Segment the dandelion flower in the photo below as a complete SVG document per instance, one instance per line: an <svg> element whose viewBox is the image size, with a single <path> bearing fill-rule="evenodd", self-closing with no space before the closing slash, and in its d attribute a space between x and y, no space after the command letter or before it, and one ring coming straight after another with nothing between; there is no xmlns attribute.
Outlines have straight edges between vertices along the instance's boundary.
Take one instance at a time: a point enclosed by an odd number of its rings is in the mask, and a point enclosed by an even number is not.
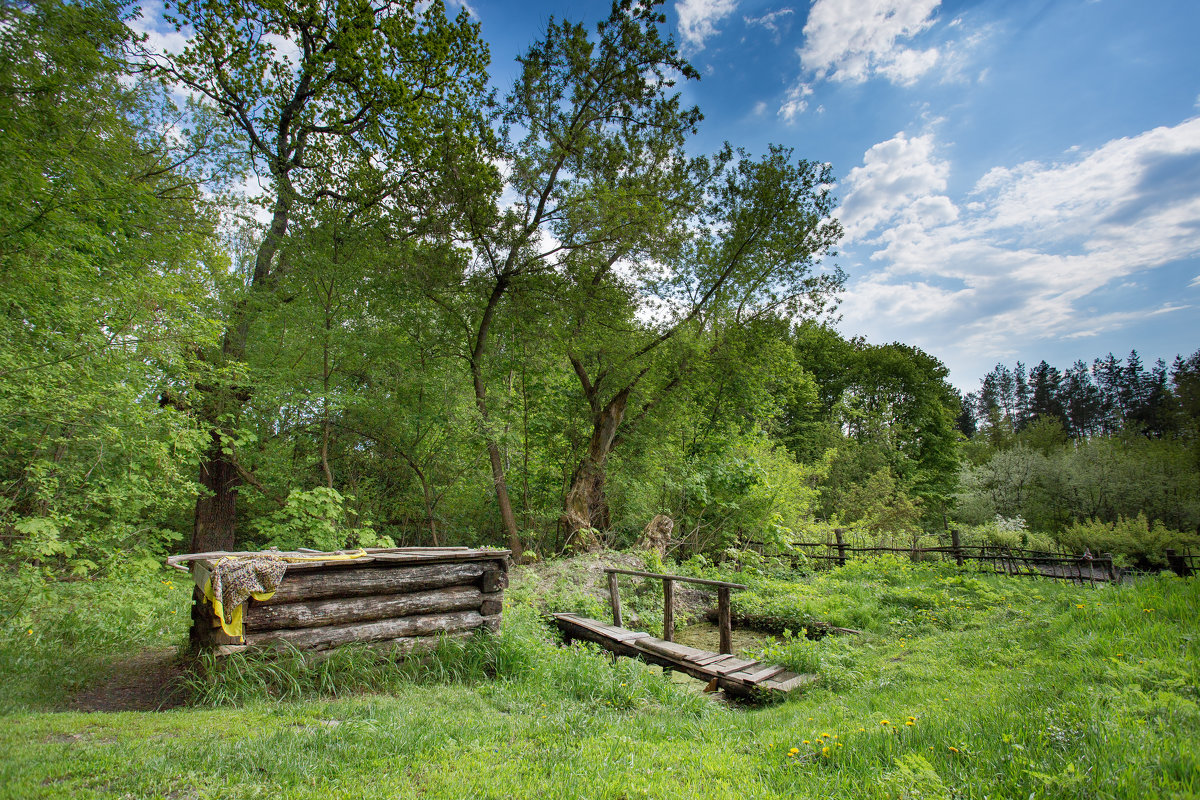
<svg viewBox="0 0 1200 800"><path fill-rule="evenodd" d="M914 726L915 722L911 720L910 720L903 723L907 726Z"/></svg>
<svg viewBox="0 0 1200 800"><path fill-rule="evenodd" d="M1077 604L1076 603L1075 608L1079 609L1083 609L1085 605L1081 604Z"/></svg>
<svg viewBox="0 0 1200 800"><path fill-rule="evenodd" d="M810 741L808 740L803 740L802 743L807 744L805 745L810 744Z"/></svg>
<svg viewBox="0 0 1200 800"><path fill-rule="evenodd" d="M799 752L798 748L793 747L789 750L788 755L790 756L794 756Z"/></svg>
<svg viewBox="0 0 1200 800"><path fill-rule="evenodd" d="M955 753L959 753L960 752L958 748L951 746L947 749L952 752Z"/></svg>
<svg viewBox="0 0 1200 800"><path fill-rule="evenodd" d="M822 749L822 753L824 756L828 756L829 748L827 747L823 747Z"/></svg>
<svg viewBox="0 0 1200 800"><path fill-rule="evenodd" d="M886 726L890 724L889 720L885 719L880 721L880 725Z"/></svg>
<svg viewBox="0 0 1200 800"><path fill-rule="evenodd" d="M830 734L826 733L822 733L821 736L821 738L829 738L830 736Z"/></svg>

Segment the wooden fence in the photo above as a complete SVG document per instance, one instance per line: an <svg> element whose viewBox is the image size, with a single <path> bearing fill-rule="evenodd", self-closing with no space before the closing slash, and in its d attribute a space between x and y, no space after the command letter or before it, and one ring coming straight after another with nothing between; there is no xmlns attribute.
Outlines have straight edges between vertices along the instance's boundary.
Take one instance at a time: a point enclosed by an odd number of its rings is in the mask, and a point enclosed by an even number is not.
<svg viewBox="0 0 1200 800"><path fill-rule="evenodd" d="M819 565L840 566L851 560L888 554L905 556L917 561L931 558L952 561L960 565L972 562L990 566L998 573L1015 576L1048 578L1078 583L1120 582L1123 570L1115 566L1112 553L1092 554L1074 554L990 545L963 545L958 530L951 531L951 544L947 546L927 547L857 546L847 543L842 529L835 529L833 540L825 542L793 543L792 547L803 551L804 558L814 561ZM1180 575L1193 574L1195 567L1192 555L1172 555L1173 551L1167 551L1171 567Z"/></svg>

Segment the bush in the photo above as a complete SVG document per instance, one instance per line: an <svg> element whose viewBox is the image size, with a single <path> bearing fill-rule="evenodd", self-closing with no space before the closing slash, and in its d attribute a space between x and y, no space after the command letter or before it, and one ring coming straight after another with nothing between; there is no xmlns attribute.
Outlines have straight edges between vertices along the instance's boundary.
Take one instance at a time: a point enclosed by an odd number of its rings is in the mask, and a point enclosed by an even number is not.
<svg viewBox="0 0 1200 800"><path fill-rule="evenodd" d="M982 545L1048 551L1055 549L1056 543L1051 537L1043 533L1029 530L1026 521L1019 515L1009 518L996 514L993 520L979 525L960 526L963 544L978 546Z"/></svg>
<svg viewBox="0 0 1200 800"><path fill-rule="evenodd" d="M1143 567L1166 567L1165 549L1171 548L1181 551L1200 545L1200 538L1194 533L1186 533L1170 529L1160 520L1151 525L1144 513L1132 518L1118 517L1116 522L1108 523L1094 518L1089 520L1073 523L1060 534L1059 543L1070 550L1081 551L1086 548L1095 554L1109 552L1125 556L1131 563Z"/></svg>

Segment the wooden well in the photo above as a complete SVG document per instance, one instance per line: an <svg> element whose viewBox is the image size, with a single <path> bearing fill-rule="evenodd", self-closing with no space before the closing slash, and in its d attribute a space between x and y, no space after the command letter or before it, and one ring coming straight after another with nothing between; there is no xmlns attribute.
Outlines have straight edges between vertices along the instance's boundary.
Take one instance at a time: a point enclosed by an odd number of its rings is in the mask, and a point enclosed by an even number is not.
<svg viewBox="0 0 1200 800"><path fill-rule="evenodd" d="M199 586L193 592L191 641L200 648L225 654L256 646L286 643L304 650L323 650L354 642L411 650L440 636L466 636L480 629L499 631L510 550L460 548L391 548L365 550L366 555L348 559L345 553L283 552L206 553L172 557L168 563L196 574L198 566L210 571L223 556L277 555L290 560L281 583L269 600L248 599L243 618L243 636L226 635Z"/></svg>

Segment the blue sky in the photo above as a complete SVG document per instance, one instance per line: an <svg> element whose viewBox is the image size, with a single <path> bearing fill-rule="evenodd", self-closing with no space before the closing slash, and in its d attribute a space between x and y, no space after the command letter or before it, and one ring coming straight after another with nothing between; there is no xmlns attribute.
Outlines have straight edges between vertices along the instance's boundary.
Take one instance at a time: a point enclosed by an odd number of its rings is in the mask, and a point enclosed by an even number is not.
<svg viewBox="0 0 1200 800"><path fill-rule="evenodd" d="M678 41L704 77L684 87L684 96L706 114L694 150L713 151L725 140L759 153L771 142L793 146L800 157L831 162L838 177L839 217L848 231L836 260L849 275L839 330L878 343L896 340L919 346L947 363L953 383L970 391L996 362L1058 365L1136 348L1146 363L1200 350L1200 2L1188 0L1010 0L987 2L920 0L679 0L662 6ZM607 2L469 0L489 44L498 85L511 80L513 57L533 42L550 17L595 21L607 14Z"/></svg>
<svg viewBox="0 0 1200 800"><path fill-rule="evenodd" d="M972 391L996 362L1058 365L1137 349L1145 364L1200 350L1200 0L667 0L667 25L703 77L681 89L706 115L693 146L695 153L716 151L724 141L760 154L773 142L792 146L798 157L830 162L837 177L838 215L847 232L835 261L849 274L838 327L844 334L917 345L945 362L957 387ZM594 23L607 15L610 4L601 0L464 0L491 48L493 80L503 91L515 76L514 58L539 37L551 16ZM158 0L148 0L140 27L161 48L176 49L185 37L164 28Z"/></svg>

